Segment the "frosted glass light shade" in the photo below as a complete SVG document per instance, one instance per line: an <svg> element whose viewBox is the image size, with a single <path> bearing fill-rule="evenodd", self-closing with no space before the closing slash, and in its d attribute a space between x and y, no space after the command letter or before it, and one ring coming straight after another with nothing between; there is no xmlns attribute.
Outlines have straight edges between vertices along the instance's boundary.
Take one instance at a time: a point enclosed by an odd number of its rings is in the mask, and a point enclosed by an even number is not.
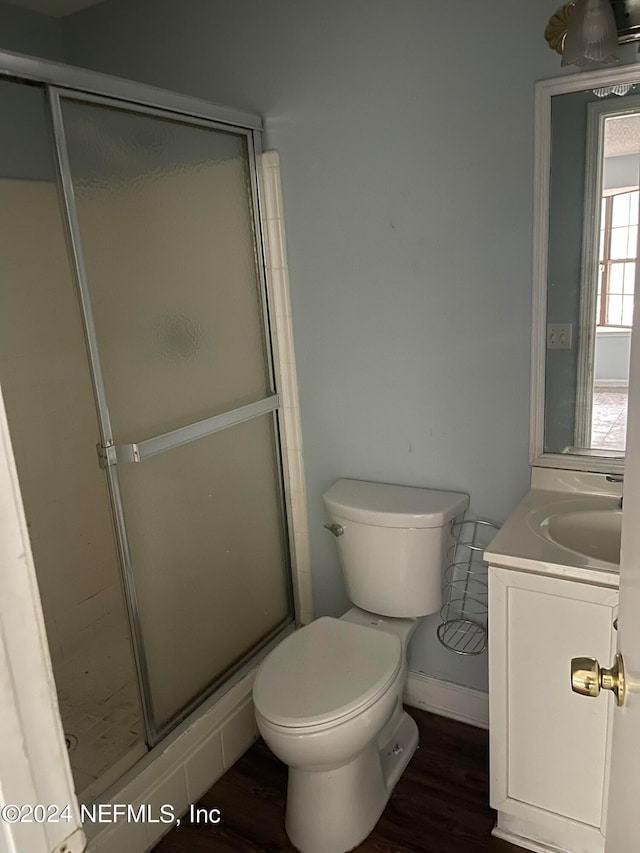
<svg viewBox="0 0 640 853"><path fill-rule="evenodd" d="M561 65L575 65L579 66L607 64L618 60L617 50L618 46L617 30L610 0L576 0L575 7L568 24Z"/></svg>

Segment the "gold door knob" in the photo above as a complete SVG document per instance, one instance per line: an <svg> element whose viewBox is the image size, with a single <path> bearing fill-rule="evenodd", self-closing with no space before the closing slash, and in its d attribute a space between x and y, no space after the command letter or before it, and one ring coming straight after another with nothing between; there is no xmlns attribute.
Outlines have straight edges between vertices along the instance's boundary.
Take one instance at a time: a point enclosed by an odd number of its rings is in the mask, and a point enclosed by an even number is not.
<svg viewBox="0 0 640 853"><path fill-rule="evenodd" d="M623 705L625 696L625 684L623 658L620 654L616 654L614 665L609 669L601 667L596 659L589 657L583 657L573 658L571 662L571 684L573 692L592 697L597 697L602 689L610 690L614 693L618 707Z"/></svg>

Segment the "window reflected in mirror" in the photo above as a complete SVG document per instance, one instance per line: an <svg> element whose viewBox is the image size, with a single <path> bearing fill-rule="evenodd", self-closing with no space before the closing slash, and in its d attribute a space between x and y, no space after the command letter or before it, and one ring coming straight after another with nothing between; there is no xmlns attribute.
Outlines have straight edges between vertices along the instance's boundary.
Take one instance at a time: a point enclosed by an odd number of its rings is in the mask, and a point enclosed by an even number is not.
<svg viewBox="0 0 640 853"><path fill-rule="evenodd" d="M595 323L594 375L590 446L596 449L625 451L630 346L638 249L640 130L640 113L605 118L603 130L603 173L600 212L599 259Z"/></svg>

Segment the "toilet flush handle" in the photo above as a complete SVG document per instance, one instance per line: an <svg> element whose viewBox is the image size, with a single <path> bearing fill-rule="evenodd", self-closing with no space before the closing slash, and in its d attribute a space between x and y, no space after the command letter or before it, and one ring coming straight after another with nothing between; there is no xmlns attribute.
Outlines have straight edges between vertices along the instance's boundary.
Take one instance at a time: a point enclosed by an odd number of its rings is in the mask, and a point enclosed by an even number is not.
<svg viewBox="0 0 640 853"><path fill-rule="evenodd" d="M327 523L323 526L335 535L334 536L338 537L344 535L344 528L340 525L336 523Z"/></svg>

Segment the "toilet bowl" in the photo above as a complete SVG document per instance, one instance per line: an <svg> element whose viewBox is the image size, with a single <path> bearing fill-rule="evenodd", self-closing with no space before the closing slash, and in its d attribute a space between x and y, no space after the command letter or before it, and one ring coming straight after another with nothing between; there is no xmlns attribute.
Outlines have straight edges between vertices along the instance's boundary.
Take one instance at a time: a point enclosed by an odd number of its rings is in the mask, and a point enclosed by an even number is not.
<svg viewBox="0 0 640 853"><path fill-rule="evenodd" d="M405 651L401 635L408 639L415 626L414 620L398 620L399 635L382 629L374 615L353 609L340 620L324 616L289 637L273 652L258 673L253 693L258 729L273 753L289 766L286 829L293 844L304 853L336 853L351 849L367 837L382 812L392 789L417 746L417 726L402 708L401 696L406 676ZM367 626L366 621L373 621L377 627Z"/></svg>
<svg viewBox="0 0 640 853"><path fill-rule="evenodd" d="M406 649L420 616L439 610L441 602L441 570L452 521L466 509L468 497L462 494L342 479L323 495L337 541L349 596L354 605L342 618L322 617L288 636L263 662L255 679L253 695L258 728L267 745L289 768L285 826L290 839L302 853L345 853L363 841L374 827L418 743L417 725L401 706L407 673Z"/></svg>

